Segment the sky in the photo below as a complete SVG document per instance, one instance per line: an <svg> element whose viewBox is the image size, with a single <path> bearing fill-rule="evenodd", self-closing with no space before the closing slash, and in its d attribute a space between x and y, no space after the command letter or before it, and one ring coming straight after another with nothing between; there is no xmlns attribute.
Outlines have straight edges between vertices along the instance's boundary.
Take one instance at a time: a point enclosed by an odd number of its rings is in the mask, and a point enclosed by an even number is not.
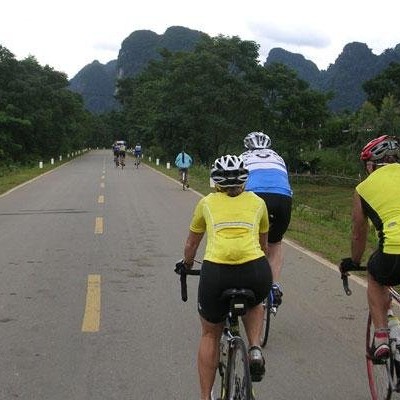
<svg viewBox="0 0 400 400"><path fill-rule="evenodd" d="M146 29L162 35L169 26L181 26L204 32L211 36L223 35L228 37L239 36L241 40L251 40L260 45L259 62L264 63L271 48L279 47L291 52L302 54L305 58L314 62L320 70L326 70L338 57L347 43L354 42L366 43L376 56L389 48L393 48L400 43L400 27L399 22L400 0L373 1L369 0L243 0L196 0L138 0L70 0L66 1L48 0L5 0L0 9L0 45L12 52L19 61L33 55L42 66L46 65L66 73L70 80L86 65L96 60L104 64L117 58L123 40L135 31Z"/></svg>

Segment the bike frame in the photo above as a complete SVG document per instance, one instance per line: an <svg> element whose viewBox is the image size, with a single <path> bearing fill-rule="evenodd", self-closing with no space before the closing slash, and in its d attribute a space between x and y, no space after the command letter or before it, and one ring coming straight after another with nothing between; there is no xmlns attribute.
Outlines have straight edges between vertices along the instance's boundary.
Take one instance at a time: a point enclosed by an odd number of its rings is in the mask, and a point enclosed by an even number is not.
<svg viewBox="0 0 400 400"><path fill-rule="evenodd" d="M243 399L254 399L252 393L252 382L250 376L249 364L247 354L247 347L240 333L239 324L239 315L230 312L225 324L220 341L220 350L218 370L221 380L220 389L219 389L221 400L227 400L236 399L238 395L234 393L231 393L232 383L232 373L235 369L234 359L237 351L241 352L244 357L242 357L243 362L245 385L245 393L243 393ZM218 390L215 386L215 391L218 391Z"/></svg>
<svg viewBox="0 0 400 400"><path fill-rule="evenodd" d="M250 295L242 289L232 289L224 292L222 296L227 297L231 300L229 312L221 337L220 344L220 354L218 370L221 377L220 400L232 400L236 399L241 400L254 400L252 392L252 383L250 375L249 361L247 354L247 347L243 339L240 335L239 324L239 316L244 314L240 312L245 309L245 298ZM234 358L237 352L242 353L242 357L245 379L246 380L244 397L236 397L235 392L232 397L230 391L233 384L238 385L237 378L232 376ZM181 291L181 295L182 301L186 302L188 298L187 293L187 275L200 275L200 270L188 269L181 263L177 263L175 267L175 272L180 275ZM225 342L227 349L227 353L225 355L222 347ZM239 305L235 313L235 304ZM243 304L239 301L241 298ZM233 378L235 381L231 382Z"/></svg>
<svg viewBox="0 0 400 400"><path fill-rule="evenodd" d="M185 190L186 190L187 186L187 178L188 174L185 170L181 172L182 184L182 189Z"/></svg>
<svg viewBox="0 0 400 400"><path fill-rule="evenodd" d="M368 317L366 333L366 358L369 386L372 400L391 400L392 394L398 392L397 383L400 377L400 363L395 360L396 346L396 340L391 338L389 340L389 359L378 361L371 358L369 350L373 341L374 331L371 315L369 312ZM366 266L354 266L351 270L343 272L341 272L341 278L343 282L343 288L349 297L352 293L348 282L349 271L366 271ZM400 295L394 287L388 286L391 299L400 305Z"/></svg>

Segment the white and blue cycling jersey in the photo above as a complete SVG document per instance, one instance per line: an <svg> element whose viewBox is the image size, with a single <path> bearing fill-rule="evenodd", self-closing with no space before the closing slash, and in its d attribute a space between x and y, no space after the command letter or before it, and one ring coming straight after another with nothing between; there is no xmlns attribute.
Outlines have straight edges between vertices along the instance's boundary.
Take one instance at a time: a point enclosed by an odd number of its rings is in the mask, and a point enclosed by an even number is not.
<svg viewBox="0 0 400 400"><path fill-rule="evenodd" d="M286 165L283 159L274 151L270 149L257 149L247 151L242 154L245 166L249 171L249 176L245 186L245 190L257 193L271 193L280 194L292 197L292 190L289 181Z"/></svg>

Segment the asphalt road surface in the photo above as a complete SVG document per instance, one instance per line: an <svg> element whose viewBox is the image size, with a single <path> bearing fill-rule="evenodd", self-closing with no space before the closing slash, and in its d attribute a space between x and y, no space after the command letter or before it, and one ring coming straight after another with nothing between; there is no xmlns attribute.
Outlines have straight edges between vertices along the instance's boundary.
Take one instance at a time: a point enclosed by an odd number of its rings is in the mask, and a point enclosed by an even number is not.
<svg viewBox="0 0 400 400"><path fill-rule="evenodd" d="M188 303L181 302L178 276L173 273L174 264L181 257L193 209L201 195L191 190L183 191L177 182L142 164L137 170L129 157L125 170L113 166L111 150L90 152L0 197L0 399L59 400L199 400L196 359L199 336L199 323L196 308L197 277L188 277ZM273 321L266 353L267 371L264 381L255 385L257 399L280 400L306 400L369 399L366 374L364 341L367 312L365 287L351 280L353 295L348 298L343 292L338 272L330 265L286 242L282 281L284 289L283 303Z"/></svg>

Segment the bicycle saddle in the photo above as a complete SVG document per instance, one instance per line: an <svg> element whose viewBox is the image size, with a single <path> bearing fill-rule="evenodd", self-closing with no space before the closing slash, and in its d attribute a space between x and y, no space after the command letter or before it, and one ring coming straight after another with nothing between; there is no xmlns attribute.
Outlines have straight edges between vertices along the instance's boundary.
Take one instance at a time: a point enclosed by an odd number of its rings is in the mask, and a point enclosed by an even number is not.
<svg viewBox="0 0 400 400"><path fill-rule="evenodd" d="M254 292L250 289L241 289L231 288L233 289L228 289L223 291L221 298L222 300L239 297L252 301L255 301L255 297Z"/></svg>

